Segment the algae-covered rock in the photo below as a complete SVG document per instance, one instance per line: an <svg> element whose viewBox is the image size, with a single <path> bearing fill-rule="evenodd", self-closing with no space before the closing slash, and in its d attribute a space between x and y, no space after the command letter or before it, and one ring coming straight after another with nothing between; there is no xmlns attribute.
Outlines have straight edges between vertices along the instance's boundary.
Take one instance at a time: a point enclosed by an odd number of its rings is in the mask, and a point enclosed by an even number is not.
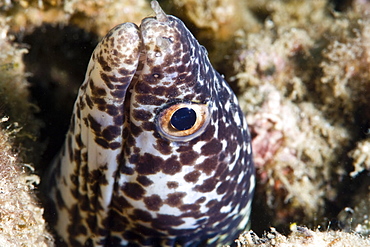
<svg viewBox="0 0 370 247"><path fill-rule="evenodd" d="M351 158L355 159L355 171L363 171L367 160L366 147L363 143L361 130L366 129L369 121L369 111L365 110L369 104L368 89L370 80L368 72L367 38L369 34L367 29L368 15L354 2L352 7L339 12L331 2L319 1L263 1L250 3L251 10L263 17L264 26L257 32L238 31L236 39L237 49L232 60L235 73L229 77L238 83L241 94L240 100L246 113L253 136L253 144L259 184L256 199L259 216L255 218L258 227L263 215L270 215L269 221L275 226L286 226L292 222L313 226L319 224L328 224L327 218L335 218L340 209L348 206L354 193L364 194L355 188L360 181L351 179Z"/></svg>
<svg viewBox="0 0 370 247"><path fill-rule="evenodd" d="M31 148L36 143L40 122L34 116L36 108L29 100L28 84L22 57L28 51L12 41L12 36L8 36L8 27L3 19L0 19L0 100L1 104L0 109L0 207L0 246L52 246L52 236L46 231L46 223L43 217L44 210L35 195L35 185L39 184L40 178L34 174L34 169L32 165L28 163L20 163L40 160L42 144Z"/></svg>
<svg viewBox="0 0 370 247"><path fill-rule="evenodd" d="M327 231L321 232L317 230L313 231L305 227L301 227L293 224L291 227L291 232L287 237L278 232L272 227L269 232L265 233L262 237L258 237L253 231L245 232L239 236L239 238L235 241L237 247L331 247L335 246L342 247L353 247L370 246L370 239L362 237L361 235L338 231Z"/></svg>
<svg viewBox="0 0 370 247"><path fill-rule="evenodd" d="M53 237L46 231L46 224L43 215L43 209L36 199L34 192L34 186L39 183L39 176L30 174L29 170L34 170L30 165L23 164L19 164L17 155L12 152L12 147L9 141L11 134L7 131L0 129L0 192L0 246L34 246L40 247L53 246Z"/></svg>

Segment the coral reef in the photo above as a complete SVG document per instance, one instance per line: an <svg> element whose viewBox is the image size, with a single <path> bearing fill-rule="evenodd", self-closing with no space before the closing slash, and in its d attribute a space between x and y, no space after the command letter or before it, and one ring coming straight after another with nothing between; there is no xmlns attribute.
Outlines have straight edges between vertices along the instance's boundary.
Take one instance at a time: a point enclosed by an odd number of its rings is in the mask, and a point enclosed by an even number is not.
<svg viewBox="0 0 370 247"><path fill-rule="evenodd" d="M42 147L30 149L30 147L34 144L39 132L40 122L34 117L34 113L37 111L37 107L29 101L28 83L26 78L25 67L23 61L23 55L29 51L26 48L12 41L14 37L8 34L9 27L5 22L5 20L0 18L0 50L2 51L0 55L0 94L1 104L0 109L1 117L7 117L10 121L6 123L6 127L19 130L16 136L14 143L17 148L20 152L20 155L24 161L37 160L41 153Z"/></svg>
<svg viewBox="0 0 370 247"><path fill-rule="evenodd" d="M2 18L0 21L0 47L1 51L0 58L0 100L1 104L0 111L0 185L0 246L52 246L52 237L46 230L46 225L43 215L43 209L34 194L34 187L40 182L40 178L34 174L34 170L33 165L19 162L27 162L39 160L42 148L41 144L31 149L34 144L38 134L40 123L34 116L36 109L34 105L29 102L28 84L24 70L24 64L22 60L23 55L27 53L27 49L20 47L12 41L12 36L8 36L8 27Z"/></svg>
<svg viewBox="0 0 370 247"><path fill-rule="evenodd" d="M14 134L0 129L0 192L1 196L0 201L0 246L37 246L41 247L52 246L53 237L46 231L45 224L43 217L43 209L37 201L33 193L34 185L39 183L39 177L26 171L34 169L30 166L25 164L21 166L17 163L18 159L16 155L11 151L12 147L9 140ZM2 121L6 121L3 117Z"/></svg>
<svg viewBox="0 0 370 247"><path fill-rule="evenodd" d="M370 171L370 141L369 139L365 139L358 142L355 148L349 154L350 157L354 160L353 162L354 170L349 174L353 177L366 170Z"/></svg>
<svg viewBox="0 0 370 247"><path fill-rule="evenodd" d="M272 225L286 227L289 222L297 222L308 225L323 224L327 218L335 217L339 208L348 204L352 192L349 188L351 181L351 176L366 169L367 154L360 126L365 129L369 118L368 113L365 109L369 102L367 95L370 83L368 72L369 62L367 52L368 16L357 6L340 13L334 11L334 6L325 1L269 1L262 3L253 3L250 8L264 13L264 27L257 33L239 31L236 40L238 48L232 60L235 74L229 77L238 83L242 101L254 137L253 144L260 185L257 189L257 195L265 195L255 199L261 208L269 208L269 213L272 217ZM351 158L355 159L354 165L356 170L351 172ZM347 153L356 146L356 150Z"/></svg>
<svg viewBox="0 0 370 247"><path fill-rule="evenodd" d="M305 227L300 227L293 224L291 227L292 232L287 236L282 235L273 228L271 228L269 232L264 234L260 239L253 231L245 232L239 236L239 239L235 240L237 247L294 247L298 246L303 247L314 247L349 246L353 247L370 246L370 239L362 237L359 235L345 232L337 231L331 231L321 232L317 230L313 231Z"/></svg>
<svg viewBox="0 0 370 247"><path fill-rule="evenodd" d="M75 25L79 26L87 31L92 31L103 37L113 26L124 22L131 22L140 23L144 13L150 13L149 3L143 0L136 1L134 0L112 1L96 0L91 1L71 0L62 1L60 0L26 0L14 1L10 0L0 2L0 7L5 15L13 17L7 21L13 31L31 31L38 27L47 23L54 24Z"/></svg>

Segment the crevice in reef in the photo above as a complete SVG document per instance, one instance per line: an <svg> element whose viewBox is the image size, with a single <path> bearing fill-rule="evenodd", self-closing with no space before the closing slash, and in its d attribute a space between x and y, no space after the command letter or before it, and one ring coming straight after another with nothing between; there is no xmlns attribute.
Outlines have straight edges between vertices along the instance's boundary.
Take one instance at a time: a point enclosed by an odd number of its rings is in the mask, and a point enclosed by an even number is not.
<svg viewBox="0 0 370 247"><path fill-rule="evenodd" d="M30 73L29 77L31 97L39 109L36 117L40 118L44 123L40 135L40 141L46 145L44 154L42 160L41 167L46 167L50 162L61 146L66 132L69 125L70 117L77 92L80 85L84 79L86 69L92 52L95 47L98 40L97 36L84 30L74 26L65 26L59 25L55 26L45 25L34 30L33 32L22 37L19 41L29 46L29 52L24 57L25 71Z"/></svg>

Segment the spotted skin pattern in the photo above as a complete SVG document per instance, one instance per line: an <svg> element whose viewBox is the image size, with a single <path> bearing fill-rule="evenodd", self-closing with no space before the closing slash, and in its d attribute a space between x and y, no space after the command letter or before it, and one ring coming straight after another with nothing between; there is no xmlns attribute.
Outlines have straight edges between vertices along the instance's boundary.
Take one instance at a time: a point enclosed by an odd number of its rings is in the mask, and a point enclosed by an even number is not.
<svg viewBox="0 0 370 247"><path fill-rule="evenodd" d="M144 19L139 27L132 23L123 23L112 29L97 46L91 57L85 79L79 91L65 143L49 174L50 197L55 205L55 228L62 246L211 246L232 241L238 231L244 229L248 223L254 186L254 170L250 138L246 122L235 95L225 81L211 66L205 48L201 46L178 18L165 14L155 0L151 5L157 16ZM197 105L207 113L201 127L193 134L172 138L159 129L161 114L167 108L176 104Z"/></svg>

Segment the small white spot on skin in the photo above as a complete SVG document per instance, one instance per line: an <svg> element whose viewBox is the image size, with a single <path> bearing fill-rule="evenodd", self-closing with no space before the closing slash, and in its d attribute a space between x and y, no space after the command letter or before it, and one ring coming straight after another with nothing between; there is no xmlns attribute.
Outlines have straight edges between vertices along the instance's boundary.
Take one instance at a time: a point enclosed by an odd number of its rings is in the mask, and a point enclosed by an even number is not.
<svg viewBox="0 0 370 247"><path fill-rule="evenodd" d="M245 175L245 173L243 172L241 172L238 177L237 182L238 184L241 183L241 182L243 179Z"/></svg>
<svg viewBox="0 0 370 247"><path fill-rule="evenodd" d="M228 213L232 210L231 209L230 205L226 205L228 206L223 206L220 210L221 213Z"/></svg>
<svg viewBox="0 0 370 247"><path fill-rule="evenodd" d="M250 155L252 153L251 144L252 143L247 143L246 147L247 145L247 154Z"/></svg>
<svg viewBox="0 0 370 247"><path fill-rule="evenodd" d="M201 147L207 143L204 141L199 141L194 145L193 146L193 150L198 153L200 154L201 152Z"/></svg>
<svg viewBox="0 0 370 247"><path fill-rule="evenodd" d="M241 118L238 112L235 112L234 119L235 122L237 126L241 126Z"/></svg>
<svg viewBox="0 0 370 247"><path fill-rule="evenodd" d="M255 176L253 173L250 177L250 181L249 194L253 192L255 185Z"/></svg>
<svg viewBox="0 0 370 247"><path fill-rule="evenodd" d="M227 140L223 139L225 140L221 140L222 148L222 150L226 149L227 145L228 145Z"/></svg>
<svg viewBox="0 0 370 247"><path fill-rule="evenodd" d="M230 101L227 101L226 105L225 103L225 110L228 111L230 110L230 105L231 105Z"/></svg>

